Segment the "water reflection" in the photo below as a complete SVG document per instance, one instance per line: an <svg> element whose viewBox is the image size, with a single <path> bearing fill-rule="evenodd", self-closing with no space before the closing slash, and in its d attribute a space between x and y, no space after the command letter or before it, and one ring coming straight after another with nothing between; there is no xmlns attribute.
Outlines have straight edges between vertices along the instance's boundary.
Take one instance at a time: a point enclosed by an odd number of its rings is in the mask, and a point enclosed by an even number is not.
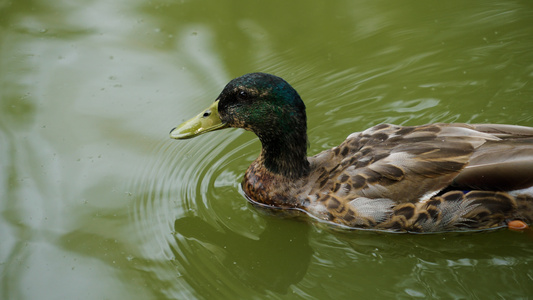
<svg viewBox="0 0 533 300"><path fill-rule="evenodd" d="M281 219L263 216L250 207L238 189L242 172L257 153L257 143L241 131L229 131L225 137L219 135L198 137L200 143L190 142L181 143L167 142L155 148L158 152L148 164L135 189L136 204L132 212L139 239L139 247L144 249L139 258L150 263L142 268L160 281L164 279L164 293L178 297L185 292L208 298L224 296L230 298L234 295L248 296L252 293L259 295L271 293L287 294L290 286L299 282L305 274L312 254L307 235L308 225L302 222L286 223ZM204 146L202 141L209 141L209 147ZM169 269L169 263L175 267Z"/></svg>
<svg viewBox="0 0 533 300"><path fill-rule="evenodd" d="M213 289L228 296L241 294L247 296L242 291L242 285L260 295L270 291L280 294L287 294L289 286L299 283L306 273L313 252L308 241L308 225L296 222L289 225L278 219L268 218L263 231L257 238L244 237L226 228L222 231L218 230L198 217L185 217L175 221L176 244L191 243L199 243L211 253L211 257L202 262L191 262L192 256L187 255L184 257L181 249L173 249L176 259L180 263L178 269L184 269L184 279L199 292L208 298L217 296ZM225 269L223 276L217 268Z"/></svg>
<svg viewBox="0 0 533 300"><path fill-rule="evenodd" d="M531 262L532 251L526 248L532 243L526 236L506 231L494 231L483 233L426 235L388 234L361 231L335 232L319 230L310 234L310 244L314 251L312 262L307 275L298 287L312 295L320 294L321 290L314 285L318 282L323 286L328 286L327 298L336 299L345 295L344 287L349 286L352 293L362 296L380 295L380 297L410 299L414 297L447 298L460 298L477 297L481 294L490 295L499 295L504 298L513 298L532 290L529 284L533 272L528 266Z"/></svg>

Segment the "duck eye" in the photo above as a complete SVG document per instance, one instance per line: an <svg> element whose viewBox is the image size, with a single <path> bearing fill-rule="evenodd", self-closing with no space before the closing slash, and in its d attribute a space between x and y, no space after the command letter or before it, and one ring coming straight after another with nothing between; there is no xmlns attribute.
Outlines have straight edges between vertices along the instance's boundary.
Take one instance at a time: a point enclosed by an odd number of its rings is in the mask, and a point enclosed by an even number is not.
<svg viewBox="0 0 533 300"><path fill-rule="evenodd" d="M238 96L240 99L244 99L248 98L248 93L245 91L239 91Z"/></svg>

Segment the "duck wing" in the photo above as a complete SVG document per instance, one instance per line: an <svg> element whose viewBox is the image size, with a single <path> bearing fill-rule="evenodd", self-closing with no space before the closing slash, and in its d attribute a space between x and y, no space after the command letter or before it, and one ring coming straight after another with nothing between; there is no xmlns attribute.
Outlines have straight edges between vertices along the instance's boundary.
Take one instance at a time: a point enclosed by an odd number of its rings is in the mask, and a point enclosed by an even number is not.
<svg viewBox="0 0 533 300"><path fill-rule="evenodd" d="M321 190L332 190L338 198L349 200L361 197L372 199L390 199L397 203L425 201L451 186L458 189L475 189L505 191L533 186L533 129L519 126L501 125L436 124L408 127L385 124L381 124L359 133L352 134L339 146L316 156L318 160L328 159L335 169L325 170L319 180ZM329 179L324 177L324 174L329 174Z"/></svg>
<svg viewBox="0 0 533 300"><path fill-rule="evenodd" d="M471 125L476 131L487 133L499 138L497 141L490 140L485 143L476 149L470 158L469 163L453 180L452 186L464 189L489 190L494 191L510 191L529 188L533 186L533 128L509 125L483 124L479 125Z"/></svg>

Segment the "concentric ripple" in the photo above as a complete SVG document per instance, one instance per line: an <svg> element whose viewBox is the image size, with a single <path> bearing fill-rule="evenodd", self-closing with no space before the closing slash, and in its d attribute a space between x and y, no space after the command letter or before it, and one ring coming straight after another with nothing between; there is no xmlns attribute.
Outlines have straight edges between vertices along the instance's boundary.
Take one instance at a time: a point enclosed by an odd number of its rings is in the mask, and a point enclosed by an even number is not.
<svg viewBox="0 0 533 300"><path fill-rule="evenodd" d="M254 213L240 192L239 185L244 170L257 155L259 145L254 145L255 141L241 132L228 130L219 135L206 135L197 139L193 142L183 141L166 141L155 148L141 175L133 185L135 204L131 213L145 260L151 262L143 265L150 266L148 271L157 278L156 283L161 285L162 292L176 297L190 296L191 291L226 290L229 296L244 291L231 286L239 281L232 278L225 282L218 274L229 265L234 264L236 268L234 273L238 275L238 262L223 261L232 245L247 243L258 239L258 234L264 227L260 215Z"/></svg>

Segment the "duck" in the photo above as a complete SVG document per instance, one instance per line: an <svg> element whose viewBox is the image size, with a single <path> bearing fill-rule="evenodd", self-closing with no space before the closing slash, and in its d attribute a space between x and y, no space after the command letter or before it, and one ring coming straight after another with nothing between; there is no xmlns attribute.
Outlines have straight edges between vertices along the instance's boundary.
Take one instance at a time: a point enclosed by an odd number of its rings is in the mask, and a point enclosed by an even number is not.
<svg viewBox="0 0 533 300"><path fill-rule="evenodd" d="M231 80L209 107L196 116L171 130L170 138L180 140L227 128L240 128L254 132L261 142L261 152L245 172L241 185L246 198L257 206L274 210L287 210L303 212L315 219L342 228L396 232L429 233L456 231L477 231L500 228L518 222L519 226L526 226L533 221L533 127L502 124L439 123L416 126L403 126L388 124L379 124L360 132L351 133L340 145L308 157L307 153L308 145L306 107L298 93L289 83L280 77L265 73L250 73Z"/></svg>

